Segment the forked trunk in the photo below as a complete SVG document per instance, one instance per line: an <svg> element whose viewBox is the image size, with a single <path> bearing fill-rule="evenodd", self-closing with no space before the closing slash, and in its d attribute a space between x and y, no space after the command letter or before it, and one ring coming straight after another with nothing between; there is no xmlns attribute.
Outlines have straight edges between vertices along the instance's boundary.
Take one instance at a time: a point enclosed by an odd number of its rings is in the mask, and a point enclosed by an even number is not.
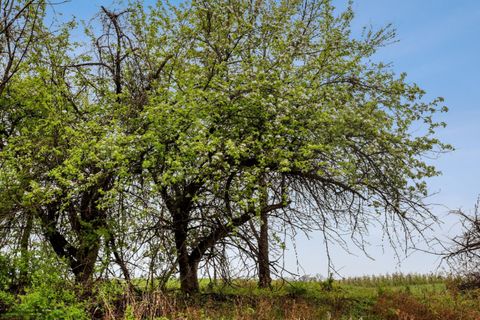
<svg viewBox="0 0 480 320"><path fill-rule="evenodd" d="M96 210L92 211L90 216L81 223L79 219L74 223L72 223L72 228L76 234L78 245L73 245L59 229L57 224L59 208L59 204L55 203L44 212L40 216L45 237L51 245L55 253L61 258L65 258L75 278L76 283L83 287L82 292L88 293L93 283L93 276L98 255L101 243L101 236L98 231L104 224L104 213ZM78 217L72 214L71 217Z"/></svg>

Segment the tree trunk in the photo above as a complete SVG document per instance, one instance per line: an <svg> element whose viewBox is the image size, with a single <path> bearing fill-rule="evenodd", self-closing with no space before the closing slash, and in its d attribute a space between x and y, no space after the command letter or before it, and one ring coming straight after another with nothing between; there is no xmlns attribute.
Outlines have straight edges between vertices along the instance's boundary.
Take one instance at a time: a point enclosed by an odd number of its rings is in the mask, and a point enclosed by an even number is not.
<svg viewBox="0 0 480 320"><path fill-rule="evenodd" d="M114 256L115 261L119 266L124 276L124 278L127 283L129 291L132 293L136 290L131 280L130 272L129 271L126 263L118 249L115 239L114 235L110 234L109 239L109 243Z"/></svg>
<svg viewBox="0 0 480 320"><path fill-rule="evenodd" d="M181 292L188 294L195 294L199 292L198 271L198 261L188 261L187 263L183 263L179 264L180 270Z"/></svg>
<svg viewBox="0 0 480 320"><path fill-rule="evenodd" d="M101 237L98 231L103 224L104 219L103 212L94 212L90 220L82 220L86 223L74 223L72 227L77 236L78 243L77 247L67 240L66 235L59 230L57 223L60 203L54 203L44 212L40 216L45 237L51 245L55 253L61 258L65 258L75 278L76 282L84 288L83 292L88 292L92 284L92 279L101 243Z"/></svg>
<svg viewBox="0 0 480 320"><path fill-rule="evenodd" d="M198 267L199 261L190 259L187 248L186 241L186 233L182 232L176 232L175 236L177 252L178 263L180 275L181 291L187 294L194 294L199 292L198 275Z"/></svg>
<svg viewBox="0 0 480 320"><path fill-rule="evenodd" d="M261 197L260 226L260 233L258 236L258 254L257 261L258 265L259 281L258 286L261 288L269 288L271 285L270 264L269 257L269 250L268 227L269 229L268 220L268 210L266 210L268 203L268 190L266 182L264 176L260 182L261 190Z"/></svg>
<svg viewBox="0 0 480 320"><path fill-rule="evenodd" d="M90 287L93 281L93 276L95 269L95 264L97 260L101 240L99 236L92 230L82 237L83 242L80 248L76 251L78 252L76 258L77 263L72 266L72 270L75 276L76 282L82 285L83 287L88 288Z"/></svg>
<svg viewBox="0 0 480 320"><path fill-rule="evenodd" d="M260 216L261 220L260 231L258 242L258 265L259 281L258 286L261 288L267 288L271 287L270 261L269 260L269 250L268 227L268 215L266 212L262 211Z"/></svg>
<svg viewBox="0 0 480 320"><path fill-rule="evenodd" d="M197 275L199 260L189 258L187 242L188 222L188 211L177 208L173 218L174 226L175 245L176 245L178 265L180 275L181 291L186 294L194 294L199 292L198 276Z"/></svg>

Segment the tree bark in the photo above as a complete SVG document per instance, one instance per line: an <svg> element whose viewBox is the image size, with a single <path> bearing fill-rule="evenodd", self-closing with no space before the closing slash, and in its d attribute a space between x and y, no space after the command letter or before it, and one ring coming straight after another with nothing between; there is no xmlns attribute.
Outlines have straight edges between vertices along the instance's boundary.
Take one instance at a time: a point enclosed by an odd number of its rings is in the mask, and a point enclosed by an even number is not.
<svg viewBox="0 0 480 320"><path fill-rule="evenodd" d="M190 213L193 203L193 199L198 187L194 182L181 188L173 189L173 195L169 193L167 189L163 189L162 196L166 203L168 209L172 216L172 224L176 250L178 269L180 276L181 291L186 294L194 294L199 292L198 276L197 275L199 259L191 259L188 250L188 234L190 218Z"/></svg>
<svg viewBox="0 0 480 320"><path fill-rule="evenodd" d="M271 287L271 275L270 271L269 250L268 227L268 215L266 212L262 211L260 216L261 220L260 231L258 242L258 271L259 279L258 286L261 288L267 288Z"/></svg>
<svg viewBox="0 0 480 320"><path fill-rule="evenodd" d="M198 278L197 274L198 270L198 260L190 259L188 251L187 242L187 231L188 226L184 218L185 218L183 213L178 213L177 218L175 222L175 240L179 270L180 275L181 291L187 294L196 294L199 290Z"/></svg>
<svg viewBox="0 0 480 320"><path fill-rule="evenodd" d="M61 205L60 201L52 203L40 214L43 230L45 237L52 247L55 253L61 258L65 258L75 278L76 283L81 284L83 294L88 296L93 282L93 276L98 255L101 243L101 236L98 230L105 226L106 212L96 208L97 202L99 198L99 194L94 190L90 193L84 194L80 203L79 207L72 206L69 213L71 232L77 237L78 244L74 245L67 239L66 234L59 230L58 223Z"/></svg>
<svg viewBox="0 0 480 320"><path fill-rule="evenodd" d="M82 284L83 287L88 288L90 287L93 281L92 277L95 269L95 264L97 260L101 240L99 235L94 231L96 230L92 230L83 236L85 237L81 241L80 247L77 251L76 262L72 270L75 276L76 282Z"/></svg>
<svg viewBox="0 0 480 320"><path fill-rule="evenodd" d="M257 257L259 282L258 285L261 288L267 288L271 286L270 262L269 259L269 250L268 227L269 229L268 220L268 211L264 209L266 209L268 205L268 189L266 184L265 177L263 177L260 183L261 189L261 199L260 222L260 233L258 236L258 255Z"/></svg>
<svg viewBox="0 0 480 320"><path fill-rule="evenodd" d="M190 294L195 294L199 292L198 271L198 261L190 261L190 260L185 263L182 263L179 265L180 269L181 289L183 293Z"/></svg>

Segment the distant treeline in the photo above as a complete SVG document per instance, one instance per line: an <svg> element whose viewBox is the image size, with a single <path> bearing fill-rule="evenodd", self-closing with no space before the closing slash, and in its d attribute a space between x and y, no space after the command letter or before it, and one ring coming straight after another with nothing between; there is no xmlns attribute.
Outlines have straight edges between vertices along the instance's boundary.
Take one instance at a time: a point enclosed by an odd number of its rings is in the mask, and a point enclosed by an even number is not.
<svg viewBox="0 0 480 320"><path fill-rule="evenodd" d="M414 285L429 284L444 283L448 280L452 279L453 275L443 275L434 273L426 274L410 273L406 274L402 273L391 273L393 274L377 275L368 275L356 277L349 277L337 280L339 282L343 284L350 285L357 285L366 287L389 286Z"/></svg>

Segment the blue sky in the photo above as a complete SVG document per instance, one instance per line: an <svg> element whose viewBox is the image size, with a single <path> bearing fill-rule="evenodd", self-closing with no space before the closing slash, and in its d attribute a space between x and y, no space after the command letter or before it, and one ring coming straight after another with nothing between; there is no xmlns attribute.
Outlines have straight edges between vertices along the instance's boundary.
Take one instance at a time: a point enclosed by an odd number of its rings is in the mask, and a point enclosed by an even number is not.
<svg viewBox="0 0 480 320"><path fill-rule="evenodd" d="M480 190L480 127L479 123L480 117L480 1L472 0L453 1L447 0L356 0L353 5L356 15L352 28L359 32L363 26L381 27L389 23L393 24L397 31L397 42L387 47L380 49L376 56L377 60L393 63L393 67L396 72L407 72L409 81L417 83L427 91L426 100L442 95L450 111L440 118L448 124L447 128L440 131L438 136L444 141L453 145L457 150L431 161L443 172L442 176L431 179L429 184L431 192L436 193L429 202L440 204L433 207L433 211L445 222L434 231L438 235L446 235L454 232L459 228L456 218L448 214L450 209L462 208L467 211L472 209ZM406 272L432 272L439 262L437 257L416 251L399 264L388 245L382 248L380 233L374 229L369 239L372 244L368 251L374 260L367 258L361 253L352 248L354 255L346 254L339 248L333 247L332 251L335 264L343 276L379 273ZM311 241L299 236L296 247L301 265L300 273L313 274L327 274L327 265L323 244L319 235L313 235ZM80 19L88 20L98 11L101 5L109 6L114 1L82 0L72 0L56 7L57 13L63 13L64 18L75 16ZM286 257L286 264L295 272L295 255L292 248ZM347 0L334 0L334 4L340 9L345 7Z"/></svg>
<svg viewBox="0 0 480 320"><path fill-rule="evenodd" d="M433 207L433 212L443 220L443 225L436 227L434 234L444 237L458 231L458 220L448 212L452 209L462 208L466 211L470 211L480 193L480 168L478 164L480 157L480 41L478 41L480 32L480 1L416 0L356 0L353 5L356 16L353 26L353 30L360 30L362 26L381 27L391 22L396 29L398 42L379 50L376 59L386 62L392 62L394 70L398 72L406 72L408 81L417 83L427 91L426 99L443 96L450 112L439 117L449 125L437 134L443 141L452 144L456 150L432 161L444 174L429 181L430 192L436 194L430 198L430 202L439 204ZM374 260L364 257L361 252L353 250L358 256L351 256L338 249L334 251L334 262L342 275L356 275L393 272L425 272L434 271L439 263L438 257L420 252L413 253L399 264L388 245L382 248L380 233L373 230L370 239L372 245L369 251ZM297 246L301 262L305 273L312 274L318 272L325 274L326 270L320 237L316 237L312 241L300 240ZM346 1L334 1L340 9Z"/></svg>

